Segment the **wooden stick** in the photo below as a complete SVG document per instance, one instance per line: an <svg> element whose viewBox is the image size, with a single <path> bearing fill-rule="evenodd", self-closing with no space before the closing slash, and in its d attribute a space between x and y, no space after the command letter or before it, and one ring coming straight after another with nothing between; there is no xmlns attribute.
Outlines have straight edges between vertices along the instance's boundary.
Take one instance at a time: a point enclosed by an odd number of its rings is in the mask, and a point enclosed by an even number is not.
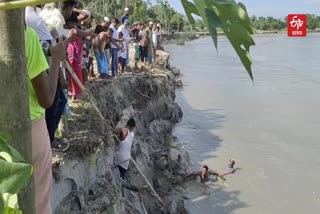
<svg viewBox="0 0 320 214"><path fill-rule="evenodd" d="M161 205L163 205L163 202L159 195L156 192L153 187L145 176L141 170L138 166L134 159L131 156L131 161L148 186L157 199L160 201ZM88 96L92 97L93 100L93 96L88 90L86 90L84 86L74 72L72 68L68 62L66 60L66 67L69 73L76 82L81 89L82 90L88 94ZM94 108L97 112L100 117L103 121L107 121L106 120L93 101L90 99ZM118 138L116 139L120 141L117 136L114 137ZM111 121L111 118L110 119Z"/></svg>
<svg viewBox="0 0 320 214"><path fill-rule="evenodd" d="M51 3L59 2L62 0L16 0L18 1L13 1L0 3L0 10L9 10L23 8L27 6L44 5L42 4Z"/></svg>
<svg viewBox="0 0 320 214"><path fill-rule="evenodd" d="M143 173L138 166L134 159L131 156L131 161L138 171L139 173L143 178L145 182L153 193L158 200L160 201L161 205L163 205L163 202L159 195L157 194L153 187Z"/></svg>
<svg viewBox="0 0 320 214"><path fill-rule="evenodd" d="M87 94L92 104L94 109L98 114L100 118L104 121L106 121L106 120L96 105L94 101L94 97L93 96L90 92L91 91L86 90L86 89L73 70L69 63L65 60L65 62L67 70L72 77L78 85L83 92Z"/></svg>

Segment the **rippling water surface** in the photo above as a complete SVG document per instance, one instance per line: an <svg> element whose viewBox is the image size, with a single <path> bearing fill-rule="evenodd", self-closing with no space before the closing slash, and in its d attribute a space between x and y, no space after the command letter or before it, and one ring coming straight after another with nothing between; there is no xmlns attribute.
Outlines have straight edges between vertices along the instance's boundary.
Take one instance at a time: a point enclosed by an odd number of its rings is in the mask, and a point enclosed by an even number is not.
<svg viewBox="0 0 320 214"><path fill-rule="evenodd" d="M229 159L233 158L237 160L237 165L240 169L235 174L228 177L226 184L215 182L204 187L194 181L186 184L187 207L195 214L227 213L244 214L308 214L320 212L320 95L320 34L310 34L307 38L299 39L290 39L283 35L256 36L255 40L257 44L252 50L254 76L256 81L252 83L234 51L224 37L220 38L218 55L214 49L211 39L205 38L194 41L184 46L171 46L167 48L172 55L172 63L181 69L186 86L181 90L177 92L177 100L184 110L184 121L176 128L175 133L181 142L190 152L194 169L198 169L200 165L207 164L212 168L222 172Z"/></svg>

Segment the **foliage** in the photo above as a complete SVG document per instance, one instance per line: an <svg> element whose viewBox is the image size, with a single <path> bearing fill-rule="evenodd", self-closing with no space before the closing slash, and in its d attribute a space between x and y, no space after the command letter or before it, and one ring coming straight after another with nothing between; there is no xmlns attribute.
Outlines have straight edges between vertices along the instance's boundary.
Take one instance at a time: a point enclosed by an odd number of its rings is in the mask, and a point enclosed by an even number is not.
<svg viewBox="0 0 320 214"><path fill-rule="evenodd" d="M17 198L16 194L27 184L32 174L32 166L28 164L22 163L24 160L17 150L16 150L7 143L11 140L11 137L5 134L0 134L0 213L9 214L21 214L21 211L16 209Z"/></svg>
<svg viewBox="0 0 320 214"><path fill-rule="evenodd" d="M245 7L242 3L237 3L233 0L193 0L193 2L186 0L181 0L182 4L184 8L189 21L191 24L195 25L195 20L193 15L199 16L202 18L210 33L216 48L218 47L217 41L218 37L218 33L217 30L220 29L223 31L238 55L242 63L246 69L251 79L253 80L253 77L251 67L252 62L250 56L249 51L251 46L256 45L251 35L253 32L253 27L250 20Z"/></svg>
<svg viewBox="0 0 320 214"><path fill-rule="evenodd" d="M197 30L202 31L206 30L205 24L202 19L199 19L195 20L195 26Z"/></svg>
<svg viewBox="0 0 320 214"><path fill-rule="evenodd" d="M181 33L176 33L173 38L175 39L177 45L184 45L186 41L190 41L195 39L198 38L196 32L179 32Z"/></svg>
<svg viewBox="0 0 320 214"><path fill-rule="evenodd" d="M131 13L130 19L131 21L135 20L140 21L147 23L152 20L148 15L147 11L148 11L147 7L147 3L140 0L141 1L136 2L136 3L132 9L133 13Z"/></svg>
<svg viewBox="0 0 320 214"><path fill-rule="evenodd" d="M171 31L176 30L180 30L177 28L183 28L183 26L182 26L184 22L181 22L181 17L182 15L175 11L173 7L165 0L157 0L157 4L156 4L151 8L149 9L153 10L156 15L156 20L160 21L160 22L163 26L164 30L168 32Z"/></svg>
<svg viewBox="0 0 320 214"><path fill-rule="evenodd" d="M251 21L256 29L259 30L265 30L263 31L270 30L280 30L285 29L287 25L285 20L281 19L276 19L272 17L260 17L252 16L251 19Z"/></svg>
<svg viewBox="0 0 320 214"><path fill-rule="evenodd" d="M320 16L318 16L314 14L307 14L307 28L310 30L314 30L320 28Z"/></svg>
<svg viewBox="0 0 320 214"><path fill-rule="evenodd" d="M183 26L185 18L184 16L178 13L174 14L171 18L170 23L174 29L178 29L176 30L180 31L182 26Z"/></svg>
<svg viewBox="0 0 320 214"><path fill-rule="evenodd" d="M81 4L80 7L87 9L93 14L95 19L99 21L105 16L109 17L110 19L115 17L120 18L123 14L124 8L127 7L129 8L130 22L140 21L146 23L151 21L160 23L165 31L178 31L183 29L185 24L185 16L177 12L168 2L163 0L159 0L153 5L150 0L92 0L80 0Z"/></svg>
<svg viewBox="0 0 320 214"><path fill-rule="evenodd" d="M187 42L183 39L180 38L176 40L176 44L181 46L185 45L185 42Z"/></svg>
<svg viewBox="0 0 320 214"><path fill-rule="evenodd" d="M262 30L266 31L267 30L273 31L274 30L282 30L286 29L287 25L287 17L286 17L283 19L278 19L271 17L256 17L255 15L251 17L251 21L256 29L258 30ZM307 16L307 28L310 30L314 30L320 28L320 17L314 14L306 14Z"/></svg>

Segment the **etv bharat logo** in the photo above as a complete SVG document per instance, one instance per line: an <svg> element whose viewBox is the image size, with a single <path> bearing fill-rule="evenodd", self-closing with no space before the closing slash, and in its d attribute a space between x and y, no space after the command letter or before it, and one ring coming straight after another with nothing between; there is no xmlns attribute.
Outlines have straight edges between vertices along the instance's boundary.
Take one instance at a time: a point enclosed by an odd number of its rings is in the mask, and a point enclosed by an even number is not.
<svg viewBox="0 0 320 214"><path fill-rule="evenodd" d="M288 36L291 37L305 37L307 34L307 16L304 14L289 14L287 18L288 30Z"/></svg>

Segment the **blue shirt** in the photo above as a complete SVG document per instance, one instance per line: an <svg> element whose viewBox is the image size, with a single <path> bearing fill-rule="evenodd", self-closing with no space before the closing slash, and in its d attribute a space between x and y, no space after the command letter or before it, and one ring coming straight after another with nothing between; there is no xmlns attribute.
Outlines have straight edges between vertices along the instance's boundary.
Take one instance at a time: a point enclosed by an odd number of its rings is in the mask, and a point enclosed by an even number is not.
<svg viewBox="0 0 320 214"><path fill-rule="evenodd" d="M124 15L124 16L121 17L121 23L122 25L127 18L129 21L129 17Z"/></svg>

